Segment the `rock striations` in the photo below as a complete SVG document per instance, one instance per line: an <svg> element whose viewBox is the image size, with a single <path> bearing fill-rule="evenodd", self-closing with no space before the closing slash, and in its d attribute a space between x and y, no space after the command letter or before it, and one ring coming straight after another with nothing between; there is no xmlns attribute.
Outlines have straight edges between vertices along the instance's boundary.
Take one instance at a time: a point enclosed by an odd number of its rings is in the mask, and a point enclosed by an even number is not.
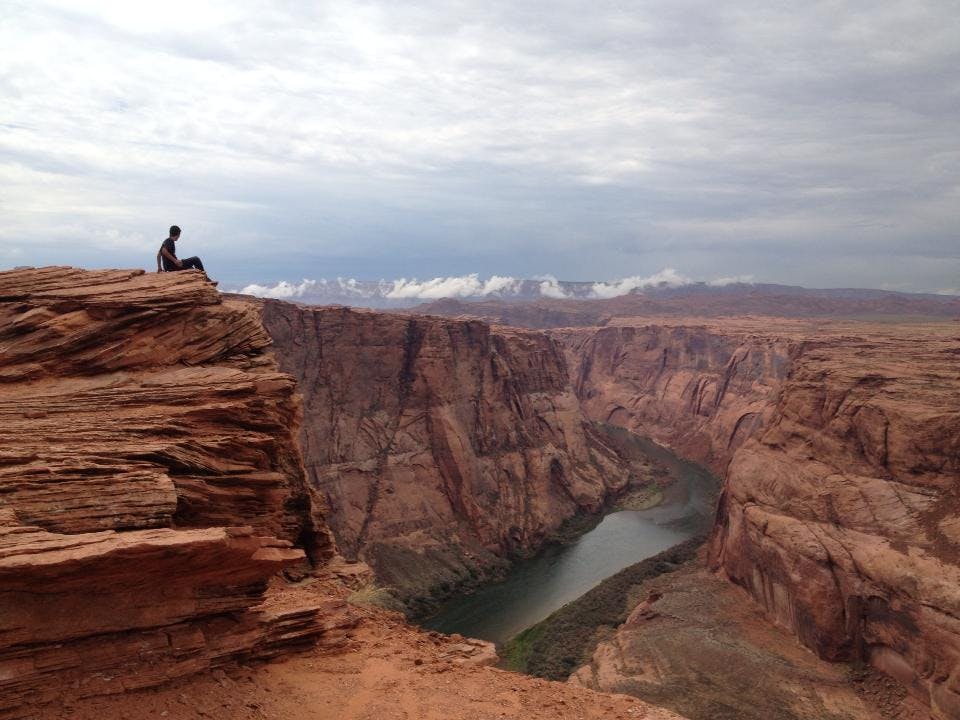
<svg viewBox="0 0 960 720"><path fill-rule="evenodd" d="M595 420L618 425L671 447L684 456L702 462L721 475L734 452L770 420L788 365L788 340L747 331L717 332L703 326L668 323L662 320L601 328L558 330L553 333L565 347L576 391L587 414Z"/></svg>
<svg viewBox="0 0 960 720"><path fill-rule="evenodd" d="M732 457L712 547L711 562L744 588L778 621L826 659L865 658L928 700L936 718L960 718L960 340L955 331L938 337L914 333L815 338L797 343L791 368L777 404L774 421Z"/></svg>
<svg viewBox="0 0 960 720"><path fill-rule="evenodd" d="M393 586L407 603L431 596L441 596L488 574L491 569L537 548L574 514L599 510L610 495L624 489L632 472L587 422L572 390L561 348L543 333L491 327L485 323L337 308L307 308L269 300L262 305L265 326L273 337L282 369L297 377L305 408L302 442L309 479L324 495L340 551L349 558L361 558L373 566L381 582Z"/></svg>
<svg viewBox="0 0 960 720"><path fill-rule="evenodd" d="M960 341L955 324L802 323L780 320L618 320L613 327L556 331L575 366L576 385L589 415L645 433L711 465L726 477L710 551L710 565L747 590L772 618L826 660L865 660L904 683L941 720L960 718L960 367ZM599 686L610 691L629 683L623 663L579 675L609 680ZM622 628L617 647L626 647L639 626ZM594 660L617 655L600 650Z"/></svg>
<svg viewBox="0 0 960 720"><path fill-rule="evenodd" d="M241 656L262 656L315 641L324 628L319 607L279 606L264 597L269 578L279 569L304 561L304 549L317 561L332 555L332 542L324 520L305 482L297 438L301 411L293 379L278 370L257 313L243 302L223 301L213 285L195 272L146 275L139 271L82 271L66 267L0 272L0 714L16 714L25 704L71 693L82 696L153 685Z"/></svg>
<svg viewBox="0 0 960 720"><path fill-rule="evenodd" d="M598 429L603 422L626 426L706 463L726 478L708 554L711 567L750 593L766 614L826 660L865 660L907 685L937 720L960 719L960 341L956 324L829 321L607 317L604 325L540 332L491 326L479 321L293 305L221 296L202 274L48 268L0 272L0 717L24 716L32 703L148 687L241 658L264 657L339 638L335 609L277 584L276 571L334 556L332 530L345 557L369 561L380 579L411 603L468 585L535 549L578 513L597 511L640 471L620 458ZM576 677L593 688L627 690L650 680L634 676L668 661L628 657L631 646L656 655L663 643L648 642L657 612L684 604L666 582ZM686 597L696 604L704 599L691 584Z"/></svg>

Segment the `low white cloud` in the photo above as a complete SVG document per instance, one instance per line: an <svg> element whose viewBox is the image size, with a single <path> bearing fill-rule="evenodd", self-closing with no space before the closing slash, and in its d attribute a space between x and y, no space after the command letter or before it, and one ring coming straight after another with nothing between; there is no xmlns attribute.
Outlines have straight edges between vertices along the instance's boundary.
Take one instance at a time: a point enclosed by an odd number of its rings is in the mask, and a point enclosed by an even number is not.
<svg viewBox="0 0 960 720"><path fill-rule="evenodd" d="M667 268L648 276L635 276L607 282L574 282L562 281L550 275L538 276L530 280L495 275L483 281L477 273L460 276L438 277L426 280L406 279L370 281L338 278L334 280L304 280L298 284L282 281L272 286L250 284L238 291L244 294L281 299L314 298L339 299L378 299L390 301L419 301L449 298L510 297L563 299L574 298L606 299L648 289L685 286L697 282L672 268ZM707 281L706 285L715 286L752 282L752 276L723 277Z"/></svg>
<svg viewBox="0 0 960 720"><path fill-rule="evenodd" d="M477 273L464 276L436 278L424 281L401 279L394 281L391 288L384 293L384 297L391 299L434 299L483 296L501 294L508 294L516 289L517 281L511 277L494 276L486 281L481 281Z"/></svg>
<svg viewBox="0 0 960 720"><path fill-rule="evenodd" d="M716 287L721 287L733 284L750 284L754 282L754 275L738 275L736 276L728 276L714 279L707 282L708 285Z"/></svg>
<svg viewBox="0 0 960 720"><path fill-rule="evenodd" d="M519 284L515 278L502 276L492 276L484 285L484 294L509 294L517 291Z"/></svg>
<svg viewBox="0 0 960 720"><path fill-rule="evenodd" d="M539 283L539 290L542 296L552 298L564 298L568 296L561 287L557 279L551 276L544 276Z"/></svg>
<svg viewBox="0 0 960 720"><path fill-rule="evenodd" d="M607 283L602 282L594 283L592 290L592 296L599 298L609 298L624 295L636 290L654 287L678 287L694 282L689 278L685 277L672 268L667 268L647 277L634 276Z"/></svg>
<svg viewBox="0 0 960 720"><path fill-rule="evenodd" d="M301 283L295 284L285 281L281 281L273 286L265 286L257 284L251 284L242 288L239 292L243 294L253 295L258 297L280 299L293 299L301 297L307 292L317 286L317 281L305 279Z"/></svg>

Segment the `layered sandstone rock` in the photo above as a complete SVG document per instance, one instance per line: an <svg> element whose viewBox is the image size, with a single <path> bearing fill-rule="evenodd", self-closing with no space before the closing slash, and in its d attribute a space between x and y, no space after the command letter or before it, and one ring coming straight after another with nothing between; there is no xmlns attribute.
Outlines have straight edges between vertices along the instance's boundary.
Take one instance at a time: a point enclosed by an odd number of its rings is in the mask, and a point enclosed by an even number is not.
<svg viewBox="0 0 960 720"><path fill-rule="evenodd" d="M592 419L625 427L675 449L680 455L702 462L721 475L734 452L770 421L787 368L790 350L788 339L746 330L719 331L706 325L646 321L600 328L556 330L552 333L565 348L576 392L585 411Z"/></svg>
<svg viewBox="0 0 960 720"><path fill-rule="evenodd" d="M264 655L315 640L324 627L319 607L271 609L263 604L268 579L280 568L304 561L304 546L316 561L331 556L333 543L305 482L297 440L300 412L293 379L277 370L257 313L244 303L222 300L213 285L197 272L146 275L139 271L81 271L66 267L0 272L0 713L22 711L25 702L47 700L69 688L82 696L154 684L246 654Z"/></svg>
<svg viewBox="0 0 960 720"><path fill-rule="evenodd" d="M576 385L587 412L596 418L626 425L706 462L727 476L711 548L711 565L748 590L772 618L825 659L865 660L903 682L928 704L937 718L960 718L960 499L960 339L954 324L887 325L860 323L794 323L776 320L674 321L657 323L623 320L608 328L557 331L575 368ZM618 647L631 646L625 635Z"/></svg>
<svg viewBox="0 0 960 720"><path fill-rule="evenodd" d="M266 591L275 570L296 562L329 558L333 544L309 485L315 485L332 507L331 523L347 556L370 560L380 579L411 597L452 589L535 547L575 513L593 511L628 483L631 472L587 422L588 418L624 425L711 465L727 477L710 552L711 566L748 590L767 613L825 659L866 659L907 684L939 720L960 717L960 341L955 324L907 327L746 321L613 320L606 327L556 331L553 337L466 321L224 299L196 272L162 274L49 268L0 274L0 716L64 692L89 695L153 685L240 657L267 656L311 644L330 626L331 609ZM614 660L580 674L596 678L647 672L629 648L657 647L622 634L661 625L643 614L664 604L652 600L597 658ZM302 425L297 389L304 394L306 422ZM301 435L308 469L303 471L297 435Z"/></svg>
<svg viewBox="0 0 960 720"><path fill-rule="evenodd" d="M274 339L282 369L296 376L306 405L302 441L308 474L331 508L331 525L343 554L370 562L382 583L394 586L405 599L444 594L514 557L534 550L574 514L599 510L608 496L626 487L631 471L588 426L570 384L562 352L552 340L539 333L491 327L482 322L387 314L341 308L306 308L269 300L263 306L264 324Z"/></svg>
<svg viewBox="0 0 960 720"><path fill-rule="evenodd" d="M865 687L851 681L847 667L821 661L769 623L759 608L738 588L713 575L697 561L631 588L630 595L642 599L614 635L598 644L589 661L570 676L568 683L614 693L626 692L671 709L693 720L875 720L892 717L902 720L920 720L925 714L909 714L904 691L875 682ZM870 685L888 691L879 696Z"/></svg>
<svg viewBox="0 0 960 720"><path fill-rule="evenodd" d="M940 331L866 332L858 336L816 338L799 345L778 403L774 420L756 441L744 446L731 461L712 549L712 564L746 588L780 624L793 630L802 641L828 660L864 657L929 701L935 718L960 718L960 371L960 337L948 327Z"/></svg>

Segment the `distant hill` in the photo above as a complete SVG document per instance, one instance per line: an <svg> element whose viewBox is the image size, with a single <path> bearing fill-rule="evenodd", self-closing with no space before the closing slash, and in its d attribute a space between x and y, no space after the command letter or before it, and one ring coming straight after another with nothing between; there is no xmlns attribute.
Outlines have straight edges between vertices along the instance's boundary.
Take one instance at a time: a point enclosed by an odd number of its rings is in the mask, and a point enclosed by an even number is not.
<svg viewBox="0 0 960 720"><path fill-rule="evenodd" d="M273 286L248 285L240 293L294 301L310 305L339 305L385 309L415 309L432 314L481 316L504 323L535 327L550 327L568 325L594 325L605 317L651 314L703 315L714 316L757 314L797 317L856 317L882 315L920 315L936 317L960 316L960 297L866 289L810 289L797 286L736 282L689 282L669 270L649 278L635 278L607 283L557 280L553 278L525 279L494 277L482 281L475 275L440 278L424 281L391 280L367 281L350 279L306 280L298 284L283 282ZM668 280L656 282L661 275Z"/></svg>
<svg viewBox="0 0 960 720"><path fill-rule="evenodd" d="M698 283L683 286L646 289L607 299L483 299L479 300L445 299L419 305L415 309L418 313L479 317L495 323L535 328L598 325L606 324L611 318L638 316L704 316L709 317L759 315L786 317L859 318L902 317L960 318L960 296L897 292L869 289L810 289L797 286L735 283L719 287Z"/></svg>

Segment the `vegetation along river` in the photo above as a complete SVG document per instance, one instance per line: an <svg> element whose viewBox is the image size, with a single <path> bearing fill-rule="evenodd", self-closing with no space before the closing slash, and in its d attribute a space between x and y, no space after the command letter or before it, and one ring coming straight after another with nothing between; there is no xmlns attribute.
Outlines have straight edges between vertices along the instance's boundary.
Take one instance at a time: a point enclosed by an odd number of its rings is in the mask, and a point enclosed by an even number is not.
<svg viewBox="0 0 960 720"><path fill-rule="evenodd" d="M631 436L630 441L667 468L674 481L663 489L663 502L648 510L626 510L611 512L598 524L573 542L549 546L532 558L516 564L503 581L482 588L473 594L454 599L422 624L430 629L484 639L500 644L524 629L540 621L565 604L575 599L619 570L652 556L705 530L712 519L713 501L718 483L715 477L703 467L680 458L665 448L637 436Z"/></svg>

